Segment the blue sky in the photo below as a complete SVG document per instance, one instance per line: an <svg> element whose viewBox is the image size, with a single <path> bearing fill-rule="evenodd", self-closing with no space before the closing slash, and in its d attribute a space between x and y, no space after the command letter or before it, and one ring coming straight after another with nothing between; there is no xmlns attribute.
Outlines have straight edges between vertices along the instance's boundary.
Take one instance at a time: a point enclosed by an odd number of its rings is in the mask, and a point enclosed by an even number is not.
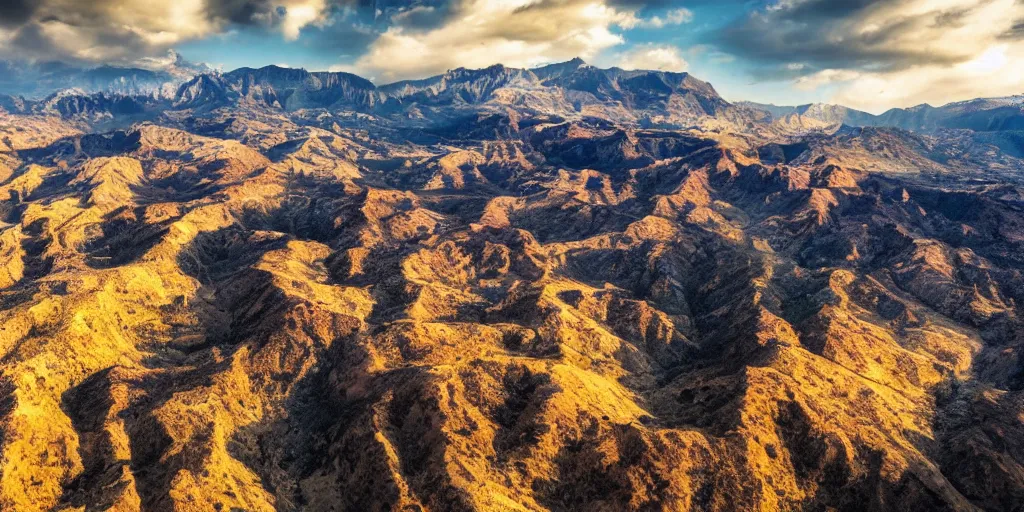
<svg viewBox="0 0 1024 512"><path fill-rule="evenodd" d="M625 64L622 56L652 48L674 48L684 65L673 66L671 62L660 63L663 69L686 71L712 83L726 98L733 100L750 99L767 102L784 103L824 101L828 95L828 90L804 91L798 96L793 94L792 79L767 78L755 75L756 64L717 49L713 43L717 34L724 28L743 19L751 10L764 7L767 3L723 0L716 2L655 2L649 6L642 5L634 14L640 22L633 26L612 25L609 31L623 40L592 55L582 56L590 63L603 67ZM378 22L386 17L380 12L371 17L351 11L346 15L334 15L337 19L327 24L310 24L301 29L297 38L290 40L277 34L270 34L261 26L237 27L213 37L183 43L176 48L185 58L228 70L244 66L255 67L272 64L316 70L339 69L360 73L357 62L373 39L351 27L357 24L372 28L375 33L395 27L393 22ZM351 41L334 47L322 43L324 38L344 37L351 33ZM432 74L428 72L394 76L395 79L418 77ZM391 77L365 75L379 83L387 82ZM684 16L685 22L674 23L671 16ZM643 20L663 19L660 27ZM414 9L417 4L409 3L397 9ZM543 62L556 62L561 58L553 56ZM439 66L434 72L444 72Z"/></svg>
<svg viewBox="0 0 1024 512"><path fill-rule="evenodd" d="M341 0L94 0L69 4L62 0L16 0L0 4L0 57L96 64L160 66L172 49L192 61L230 69L272 64L354 72L380 83L441 73L453 67L484 67L496 63L525 68L580 56L593 65L684 71L711 82L726 99L792 104L830 101L875 112L922 103L938 104L975 97L1024 93L1024 67L1013 64L1024 59L1024 2L1017 0Z"/></svg>

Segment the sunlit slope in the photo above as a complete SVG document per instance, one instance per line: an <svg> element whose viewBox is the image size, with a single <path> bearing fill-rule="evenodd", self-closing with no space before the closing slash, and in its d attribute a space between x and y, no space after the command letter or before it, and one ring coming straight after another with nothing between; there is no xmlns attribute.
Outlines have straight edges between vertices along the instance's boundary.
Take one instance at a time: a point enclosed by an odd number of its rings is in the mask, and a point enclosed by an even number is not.
<svg viewBox="0 0 1024 512"><path fill-rule="evenodd" d="M0 308L0 509L33 510L1012 510L1024 501L1020 303L1024 303L1024 226L1019 187L967 185L917 147L884 132L850 135L830 147L821 141L787 163L761 158L773 149L740 135L619 129L605 125L553 122L518 128L515 137L430 144L350 130L251 121L241 114L201 135L184 128L149 124L111 135L30 140L3 154ZM871 152L880 137L891 152Z"/></svg>

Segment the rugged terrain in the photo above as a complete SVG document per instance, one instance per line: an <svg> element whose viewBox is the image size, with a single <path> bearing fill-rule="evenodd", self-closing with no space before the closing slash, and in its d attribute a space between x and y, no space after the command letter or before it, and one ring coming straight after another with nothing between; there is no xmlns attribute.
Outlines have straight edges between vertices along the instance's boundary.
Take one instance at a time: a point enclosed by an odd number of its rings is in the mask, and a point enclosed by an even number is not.
<svg viewBox="0 0 1024 512"><path fill-rule="evenodd" d="M497 67L378 87L354 75L268 68L196 76L168 95L66 92L40 100L5 97L0 127L0 510L224 511L303 510L1023 510L1024 494L1024 145L1011 123L970 127L851 125L833 108L783 110L723 101L710 85L685 74L602 70L574 61L531 71Z"/></svg>

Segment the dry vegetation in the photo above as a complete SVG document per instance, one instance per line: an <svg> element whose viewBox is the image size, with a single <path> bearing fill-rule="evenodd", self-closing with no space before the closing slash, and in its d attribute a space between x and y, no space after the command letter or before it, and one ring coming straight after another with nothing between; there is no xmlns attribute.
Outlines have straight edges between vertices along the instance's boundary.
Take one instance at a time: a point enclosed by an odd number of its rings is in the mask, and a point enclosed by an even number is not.
<svg viewBox="0 0 1024 512"><path fill-rule="evenodd" d="M539 122L516 128L513 138L412 143L390 132L340 128L338 121L242 110L214 112L200 136L186 113L104 135L83 135L56 118L30 115L16 125L4 118L0 174L0 510L206 511L211 510L1019 510L1024 500L1024 413L1021 306L1024 302L1024 218L1020 187L957 184L953 168L930 158L925 142L898 132L843 133L808 144L800 158L785 158L786 147L739 134L622 129L583 120Z"/></svg>

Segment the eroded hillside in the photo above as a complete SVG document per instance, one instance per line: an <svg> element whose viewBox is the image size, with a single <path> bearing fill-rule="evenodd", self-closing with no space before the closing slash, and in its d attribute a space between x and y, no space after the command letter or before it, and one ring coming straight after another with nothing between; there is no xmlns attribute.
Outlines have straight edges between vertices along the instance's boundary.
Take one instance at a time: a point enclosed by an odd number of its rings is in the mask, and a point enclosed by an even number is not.
<svg viewBox="0 0 1024 512"><path fill-rule="evenodd" d="M7 510L317 510L1019 510L1024 500L1024 336L1024 210L1019 159L992 146L971 146L999 158L948 155L949 145L898 130L864 129L793 142L723 131L638 129L590 118L564 119L499 110L451 125L411 130L352 115L220 107L203 114L183 109L121 131L92 134L55 116L11 117L0 161L0 508ZM240 83L234 88L267 100L271 92ZM194 83L194 98L218 93Z"/></svg>

